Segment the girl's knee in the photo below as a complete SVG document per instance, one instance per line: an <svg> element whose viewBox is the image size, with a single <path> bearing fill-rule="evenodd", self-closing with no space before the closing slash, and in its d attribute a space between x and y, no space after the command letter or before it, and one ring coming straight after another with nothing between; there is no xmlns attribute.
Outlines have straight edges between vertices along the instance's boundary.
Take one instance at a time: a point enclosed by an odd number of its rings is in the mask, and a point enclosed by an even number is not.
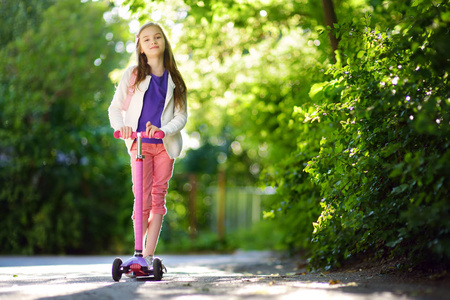
<svg viewBox="0 0 450 300"><path fill-rule="evenodd" d="M166 215L167 211L167 209L165 205L164 203L164 205L155 207L153 207L152 212L154 214Z"/></svg>

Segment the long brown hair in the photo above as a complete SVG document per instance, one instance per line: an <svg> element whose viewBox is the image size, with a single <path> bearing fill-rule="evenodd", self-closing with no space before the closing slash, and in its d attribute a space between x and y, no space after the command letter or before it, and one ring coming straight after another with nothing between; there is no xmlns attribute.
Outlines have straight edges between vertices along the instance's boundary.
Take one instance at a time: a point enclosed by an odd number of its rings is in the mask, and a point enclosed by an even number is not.
<svg viewBox="0 0 450 300"><path fill-rule="evenodd" d="M143 29L151 26L155 26L160 29L164 39L165 43L165 48L163 60L164 66L171 75L172 79L176 86L174 90L174 96L175 106L180 108L185 105L186 99L187 89L184 81L181 74L178 69L169 41L161 26L157 23L153 22L149 22L143 25L142 25L137 34L138 39ZM148 63L146 55L143 53L141 53L141 47L139 39L136 46L136 52L138 64L136 68L137 74L135 85L136 89L141 81L145 80L146 76L151 74L151 68Z"/></svg>

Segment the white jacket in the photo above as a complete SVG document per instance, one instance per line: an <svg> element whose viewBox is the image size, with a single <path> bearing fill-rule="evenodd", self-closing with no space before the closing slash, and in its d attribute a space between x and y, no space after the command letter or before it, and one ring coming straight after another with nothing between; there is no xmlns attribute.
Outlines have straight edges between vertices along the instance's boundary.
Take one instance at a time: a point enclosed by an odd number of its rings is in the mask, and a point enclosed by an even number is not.
<svg viewBox="0 0 450 300"><path fill-rule="evenodd" d="M139 119L142 111L144 95L150 83L151 77L149 74L136 88L131 100L127 111L122 111L123 103L126 99L132 71L137 67L133 65L126 70L117 88L112 101L108 109L109 118L112 128L116 131L124 126L128 126L132 127L133 131L137 130ZM163 141L166 150L170 158L175 158L180 155L182 148L182 139L180 131L183 129L187 121L187 104L185 99L183 107L175 107L173 94L175 85L169 73L167 91L164 108L161 117L161 129L165 134ZM133 143L133 139L124 140L129 152Z"/></svg>

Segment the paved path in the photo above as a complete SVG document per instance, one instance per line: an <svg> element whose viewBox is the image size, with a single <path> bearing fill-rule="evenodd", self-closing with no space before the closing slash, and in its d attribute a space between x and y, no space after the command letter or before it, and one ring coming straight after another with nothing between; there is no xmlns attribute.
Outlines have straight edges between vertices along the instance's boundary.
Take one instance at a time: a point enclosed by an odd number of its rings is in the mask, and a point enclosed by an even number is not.
<svg viewBox="0 0 450 300"><path fill-rule="evenodd" d="M350 276L337 281L325 274L306 274L291 263L276 260L267 252L238 252L231 255L162 255L169 272L162 280L158 282L151 279L131 279L124 276L119 283L113 282L111 275L111 268L114 257L109 256L87 257L0 257L0 299L171 299L176 300L231 299L352 299L450 299L450 289L416 285L390 285L383 281L374 281L374 285L368 284L368 280L359 282ZM122 255L122 259L129 258Z"/></svg>

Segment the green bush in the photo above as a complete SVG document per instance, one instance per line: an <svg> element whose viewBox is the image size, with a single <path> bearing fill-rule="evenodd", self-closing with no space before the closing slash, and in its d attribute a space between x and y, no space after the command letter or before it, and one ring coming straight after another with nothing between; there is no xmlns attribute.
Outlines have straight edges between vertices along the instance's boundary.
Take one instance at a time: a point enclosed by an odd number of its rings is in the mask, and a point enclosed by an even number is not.
<svg viewBox="0 0 450 300"><path fill-rule="evenodd" d="M335 129L322 137L319 155L311 159L305 169L320 188L322 213L314 224L313 251L311 262L313 267L327 267L338 265L344 260L361 252L382 255L407 256L413 264L425 260L441 261L450 259L450 211L449 200L450 156L449 145L450 129L448 70L450 47L444 41L448 39L448 3L428 5L421 1L415 1L410 5L386 2L377 7L372 17L367 15L361 19L345 19L333 30L342 37L338 63L328 70L331 80L313 86L310 93L311 98L317 105L310 122L317 120L325 127L331 126Z"/></svg>

